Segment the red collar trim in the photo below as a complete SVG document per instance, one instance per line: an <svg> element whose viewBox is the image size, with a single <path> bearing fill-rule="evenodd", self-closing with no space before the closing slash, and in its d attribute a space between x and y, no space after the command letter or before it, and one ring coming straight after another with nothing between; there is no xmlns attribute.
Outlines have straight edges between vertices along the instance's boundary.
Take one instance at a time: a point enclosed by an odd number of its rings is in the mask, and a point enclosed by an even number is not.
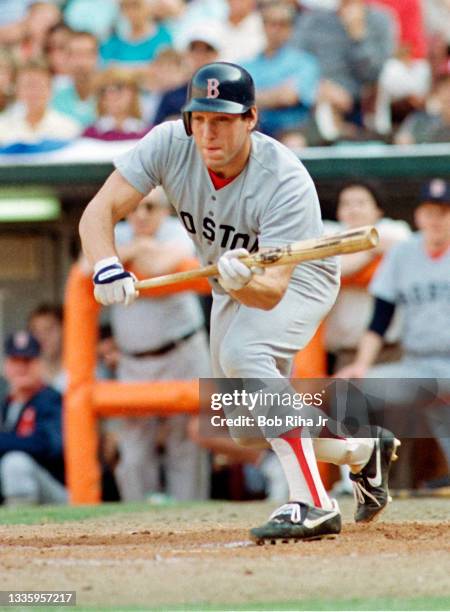
<svg viewBox="0 0 450 612"><path fill-rule="evenodd" d="M231 177L229 178L225 178L218 176L215 172L208 168L207 168L209 175L214 186L216 190L219 190L231 183L236 177L236 176Z"/></svg>
<svg viewBox="0 0 450 612"><path fill-rule="evenodd" d="M427 250L427 255L433 260L437 260L441 258L447 254L450 250L450 246L448 246L438 251L434 251L432 252L429 250Z"/></svg>

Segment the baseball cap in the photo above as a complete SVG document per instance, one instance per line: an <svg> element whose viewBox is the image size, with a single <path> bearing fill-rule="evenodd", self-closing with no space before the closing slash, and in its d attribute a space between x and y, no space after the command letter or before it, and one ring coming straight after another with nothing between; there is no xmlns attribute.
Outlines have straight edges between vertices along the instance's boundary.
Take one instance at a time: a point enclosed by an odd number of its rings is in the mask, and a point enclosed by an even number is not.
<svg viewBox="0 0 450 612"><path fill-rule="evenodd" d="M10 335L6 340L4 348L5 354L8 357L18 357L26 359L33 359L39 356L41 351L40 345L36 338L27 331L23 330Z"/></svg>
<svg viewBox="0 0 450 612"><path fill-rule="evenodd" d="M420 202L424 202L446 204L450 205L450 182L440 178L435 178L422 186Z"/></svg>
<svg viewBox="0 0 450 612"><path fill-rule="evenodd" d="M186 34L184 40L184 45L186 49L194 42L204 42L218 52L220 52L223 44L222 39L222 26L220 22L204 21L193 26Z"/></svg>

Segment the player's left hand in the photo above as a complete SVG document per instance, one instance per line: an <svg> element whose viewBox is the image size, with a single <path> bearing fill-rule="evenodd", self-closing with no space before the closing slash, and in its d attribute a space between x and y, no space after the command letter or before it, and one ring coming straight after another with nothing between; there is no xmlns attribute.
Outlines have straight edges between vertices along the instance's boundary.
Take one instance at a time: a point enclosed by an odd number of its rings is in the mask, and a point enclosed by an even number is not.
<svg viewBox="0 0 450 612"><path fill-rule="evenodd" d="M258 267L254 267L250 268L238 259L239 257L249 255L249 252L243 248L230 250L226 252L219 258L218 263L219 276L218 281L225 291L237 291L245 287L251 280L254 274L262 274L265 269Z"/></svg>

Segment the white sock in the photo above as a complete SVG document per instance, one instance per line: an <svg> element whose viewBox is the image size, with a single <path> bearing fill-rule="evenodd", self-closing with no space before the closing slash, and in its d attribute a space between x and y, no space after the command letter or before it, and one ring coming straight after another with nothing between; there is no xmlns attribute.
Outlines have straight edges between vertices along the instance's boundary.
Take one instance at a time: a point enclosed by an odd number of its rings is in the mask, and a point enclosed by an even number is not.
<svg viewBox="0 0 450 612"><path fill-rule="evenodd" d="M316 507L327 509L333 509L332 502L327 493L321 479L319 472L311 438L305 434L290 438L295 432L290 432L278 438L272 438L268 440L279 459L283 468L289 487L290 501L300 501Z"/></svg>

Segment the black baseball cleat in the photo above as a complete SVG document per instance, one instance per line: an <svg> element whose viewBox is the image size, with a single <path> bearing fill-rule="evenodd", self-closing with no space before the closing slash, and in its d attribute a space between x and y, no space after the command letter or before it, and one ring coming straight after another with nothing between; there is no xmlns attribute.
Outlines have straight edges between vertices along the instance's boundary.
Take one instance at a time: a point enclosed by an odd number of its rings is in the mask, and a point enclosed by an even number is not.
<svg viewBox="0 0 450 612"><path fill-rule="evenodd" d="M303 540L319 539L341 533L341 517L339 507L336 501L332 500L333 510L326 510L308 505L302 502L288 502L273 512L266 524L250 530L250 538L258 544L283 542Z"/></svg>
<svg viewBox="0 0 450 612"><path fill-rule="evenodd" d="M397 459L396 450L401 444L389 430L378 427L373 451L367 464L356 474L349 473L353 484L356 505L355 516L355 522L369 522L375 519L391 499L389 495L388 480L391 463Z"/></svg>

